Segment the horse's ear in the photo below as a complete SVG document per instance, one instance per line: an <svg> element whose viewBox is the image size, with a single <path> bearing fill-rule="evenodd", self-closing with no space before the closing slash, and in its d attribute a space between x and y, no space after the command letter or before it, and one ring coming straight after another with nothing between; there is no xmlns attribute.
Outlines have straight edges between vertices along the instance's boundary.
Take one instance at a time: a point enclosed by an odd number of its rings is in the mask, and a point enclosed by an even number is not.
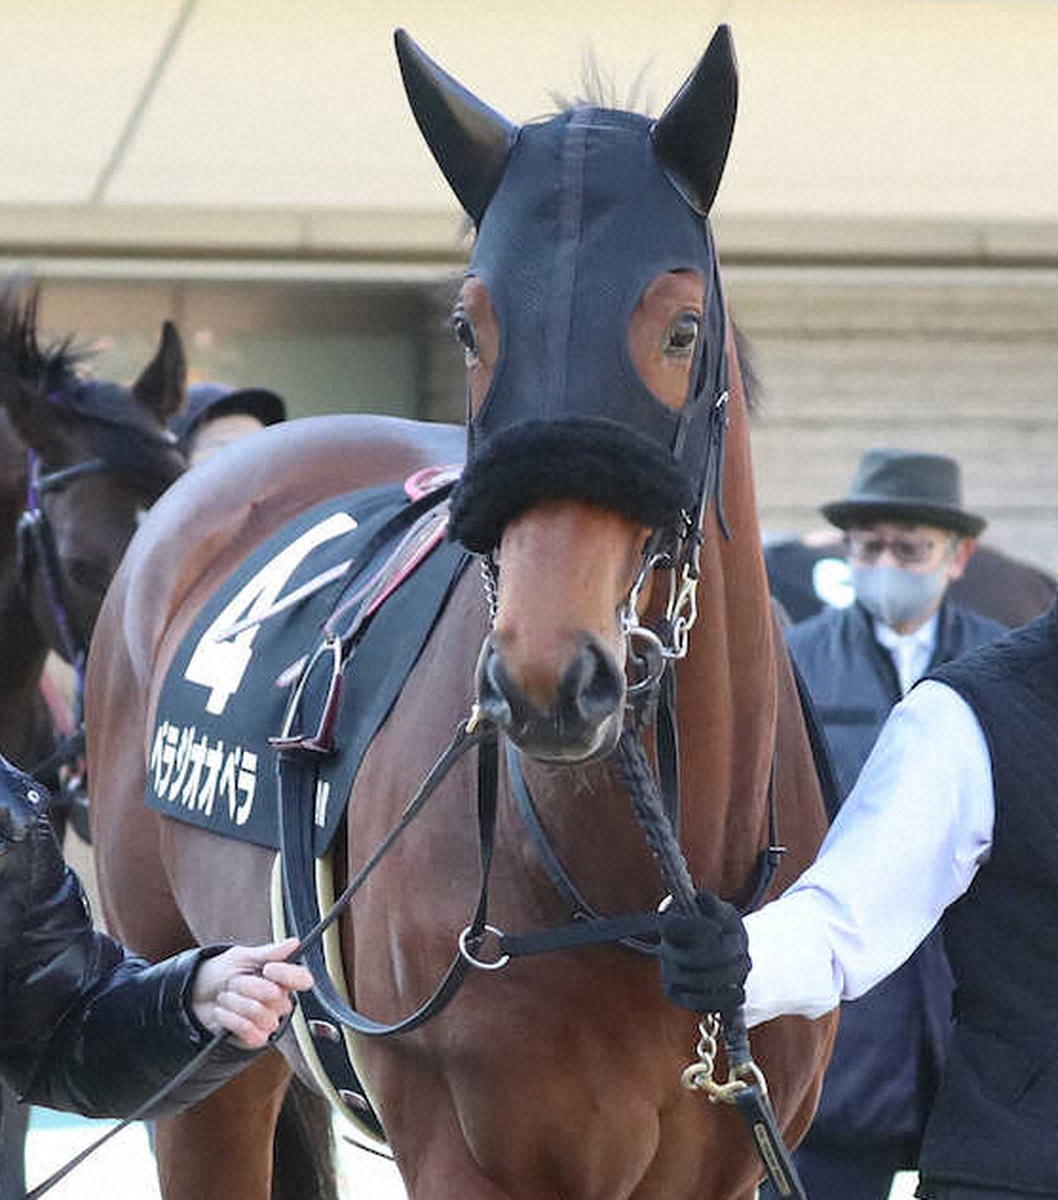
<svg viewBox="0 0 1058 1200"><path fill-rule="evenodd" d="M145 368L131 388L135 398L149 409L161 425L166 426L183 403L187 376L186 360L181 337L175 325L170 321L164 321L159 346L154 358Z"/></svg>
<svg viewBox="0 0 1058 1200"><path fill-rule="evenodd" d="M0 406L7 414L15 431L25 446L51 462L62 462L67 445L63 412L37 390L28 386L20 376L17 360L8 347L0 347Z"/></svg>
<svg viewBox="0 0 1058 1200"><path fill-rule="evenodd" d="M732 136L737 106L738 78L732 37L728 25L720 25L694 71L654 125L652 136L656 152L672 181L695 210L703 216L709 212L720 184Z"/></svg>
<svg viewBox="0 0 1058 1200"><path fill-rule="evenodd" d="M464 209L477 226L501 179L519 128L479 100L428 56L402 28L395 32L395 46L404 86L416 121L434 157Z"/></svg>

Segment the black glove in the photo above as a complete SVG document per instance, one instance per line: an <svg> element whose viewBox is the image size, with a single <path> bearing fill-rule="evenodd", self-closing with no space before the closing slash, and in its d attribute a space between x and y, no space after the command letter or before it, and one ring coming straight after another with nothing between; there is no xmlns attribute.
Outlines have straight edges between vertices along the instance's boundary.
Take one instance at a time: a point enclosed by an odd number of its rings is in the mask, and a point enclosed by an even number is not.
<svg viewBox="0 0 1058 1200"><path fill-rule="evenodd" d="M717 1013L728 1016L745 1003L744 984L751 965L745 928L736 908L709 892L702 892L695 897L700 914L691 916L670 909L664 914L661 924L660 961L663 988L668 999L680 1006L701 1014Z"/></svg>

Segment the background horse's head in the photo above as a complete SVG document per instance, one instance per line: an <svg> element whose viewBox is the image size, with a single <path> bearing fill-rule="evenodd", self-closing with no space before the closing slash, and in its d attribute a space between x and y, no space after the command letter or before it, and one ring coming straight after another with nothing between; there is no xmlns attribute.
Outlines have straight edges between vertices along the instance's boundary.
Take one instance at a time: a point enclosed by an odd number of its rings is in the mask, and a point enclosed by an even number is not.
<svg viewBox="0 0 1058 1200"><path fill-rule="evenodd" d="M6 418L0 431L6 466L5 483L17 485L24 512L18 538L20 580L46 640L68 659L85 648L107 587L145 509L175 480L185 466L166 425L183 400L186 370L181 340L173 324L165 323L156 355L131 388L87 379L79 372L86 355L66 340L42 347L37 337L38 289L17 282L0 290L0 409Z"/></svg>
<svg viewBox="0 0 1058 1200"><path fill-rule="evenodd" d="M480 706L523 750L538 757L575 762L610 750L621 730L626 694L625 666L629 597L646 559L680 557L717 482L727 380L725 309L707 214L718 188L733 129L738 84L730 36L725 26L718 31L694 73L657 121L623 111L577 106L543 123L515 127L473 96L398 32L397 50L411 105L430 148L478 231L475 246L453 322L466 357L470 413L467 467L452 501L452 534L499 567L494 626L479 663Z"/></svg>

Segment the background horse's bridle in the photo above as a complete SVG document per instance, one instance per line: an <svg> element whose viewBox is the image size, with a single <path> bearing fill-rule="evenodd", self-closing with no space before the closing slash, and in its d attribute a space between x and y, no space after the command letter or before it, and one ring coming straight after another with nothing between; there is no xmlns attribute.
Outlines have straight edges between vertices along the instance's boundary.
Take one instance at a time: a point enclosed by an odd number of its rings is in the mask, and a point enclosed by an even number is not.
<svg viewBox="0 0 1058 1200"><path fill-rule="evenodd" d="M39 455L31 448L27 460L27 493L25 505L16 528L18 579L27 604L31 603L33 572L40 571L47 606L59 635L63 655L74 671L73 710L73 732L62 737L55 752L30 770L34 776L47 775L78 760L84 748L83 705L84 675L88 646L88 635L70 613L64 575L58 553L53 528L44 505L46 495L60 492L72 483L86 476L105 472L110 469L105 459L98 456L45 474Z"/></svg>
<svg viewBox="0 0 1058 1200"><path fill-rule="evenodd" d="M77 672L82 670L87 651L87 638L83 630L73 622L66 599L63 573L55 542L54 531L43 503L45 496L62 491L72 483L86 476L106 472L110 467L102 457L94 457L55 471L43 473L40 458L34 450L29 450L27 464L28 485L25 507L17 526L19 577L24 594L29 595L33 569L40 569L48 608L58 631L64 655Z"/></svg>

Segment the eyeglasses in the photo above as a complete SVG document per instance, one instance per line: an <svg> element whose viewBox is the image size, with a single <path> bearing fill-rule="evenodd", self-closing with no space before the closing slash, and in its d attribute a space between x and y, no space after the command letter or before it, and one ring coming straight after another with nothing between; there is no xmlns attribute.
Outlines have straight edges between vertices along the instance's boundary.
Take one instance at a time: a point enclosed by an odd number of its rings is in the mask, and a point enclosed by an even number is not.
<svg viewBox="0 0 1058 1200"><path fill-rule="evenodd" d="M848 533L845 538L846 551L850 558L863 563L875 563L887 549L890 553L900 566L915 566L924 564L932 558L938 546L938 540L931 538L898 537L889 539L868 533ZM955 539L948 539L948 545L952 544Z"/></svg>

